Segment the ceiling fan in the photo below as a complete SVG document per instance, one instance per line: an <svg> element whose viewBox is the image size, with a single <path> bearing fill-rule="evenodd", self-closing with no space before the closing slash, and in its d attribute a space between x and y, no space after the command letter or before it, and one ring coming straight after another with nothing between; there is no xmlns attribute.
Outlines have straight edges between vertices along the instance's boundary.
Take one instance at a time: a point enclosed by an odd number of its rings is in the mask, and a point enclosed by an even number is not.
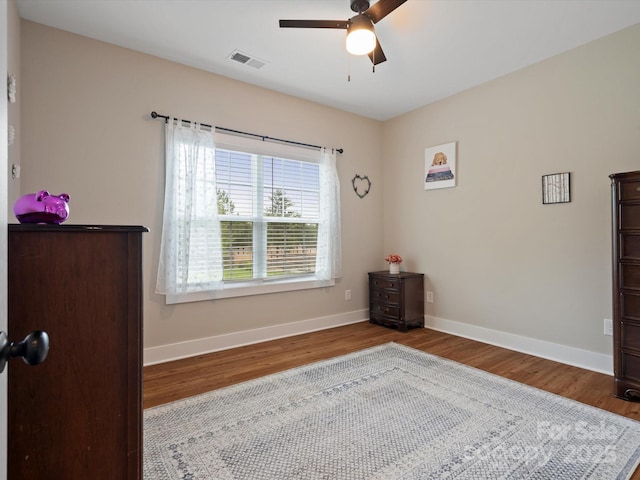
<svg viewBox="0 0 640 480"><path fill-rule="evenodd" d="M374 66L387 60L385 55L375 34L373 26L408 0L380 0L371 6L369 0L350 0L351 10L358 14L345 21L335 20L280 20L278 25L282 28L314 28L347 29L347 50L354 55L368 55Z"/></svg>

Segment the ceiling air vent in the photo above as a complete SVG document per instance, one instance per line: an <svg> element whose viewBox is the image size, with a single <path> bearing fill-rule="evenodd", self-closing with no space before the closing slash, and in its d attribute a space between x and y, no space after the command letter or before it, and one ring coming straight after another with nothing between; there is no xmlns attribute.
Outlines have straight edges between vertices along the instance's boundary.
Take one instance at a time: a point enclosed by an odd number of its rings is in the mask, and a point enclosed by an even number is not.
<svg viewBox="0 0 640 480"><path fill-rule="evenodd" d="M260 69L268 63L258 59L242 52L235 50L228 58L232 60L248 66L252 67L256 69Z"/></svg>

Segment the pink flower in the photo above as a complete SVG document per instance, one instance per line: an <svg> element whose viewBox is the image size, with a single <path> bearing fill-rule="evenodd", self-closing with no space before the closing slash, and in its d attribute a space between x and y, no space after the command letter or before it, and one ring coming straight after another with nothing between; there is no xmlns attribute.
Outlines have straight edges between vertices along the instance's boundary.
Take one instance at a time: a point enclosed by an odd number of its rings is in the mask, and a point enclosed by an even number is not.
<svg viewBox="0 0 640 480"><path fill-rule="evenodd" d="M403 259L402 258L399 254L394 254L396 253L388 255L385 259L385 261L391 263L402 263Z"/></svg>

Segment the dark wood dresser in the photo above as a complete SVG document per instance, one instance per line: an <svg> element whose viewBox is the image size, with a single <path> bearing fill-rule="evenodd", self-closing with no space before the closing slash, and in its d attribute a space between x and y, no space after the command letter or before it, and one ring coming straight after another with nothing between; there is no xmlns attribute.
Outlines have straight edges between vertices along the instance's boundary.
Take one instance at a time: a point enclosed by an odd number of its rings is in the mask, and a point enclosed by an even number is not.
<svg viewBox="0 0 640 480"><path fill-rule="evenodd" d="M397 327L399 331L406 332L409 326L424 327L424 275L420 273L402 272L398 274L391 274L387 271L369 272L369 308L370 322L388 326Z"/></svg>
<svg viewBox="0 0 640 480"><path fill-rule="evenodd" d="M613 329L614 353L614 396L629 400L640 401L640 171L610 175L612 186L613 266Z"/></svg>
<svg viewBox="0 0 640 480"><path fill-rule="evenodd" d="M15 360L9 365L8 426L8 479L13 480L72 479L137 480L142 478L142 233L148 230L144 227L59 225L26 225L8 225L8 320L11 339L21 339L33 330L44 330L49 334L50 346L48 356L42 365L30 366Z"/></svg>

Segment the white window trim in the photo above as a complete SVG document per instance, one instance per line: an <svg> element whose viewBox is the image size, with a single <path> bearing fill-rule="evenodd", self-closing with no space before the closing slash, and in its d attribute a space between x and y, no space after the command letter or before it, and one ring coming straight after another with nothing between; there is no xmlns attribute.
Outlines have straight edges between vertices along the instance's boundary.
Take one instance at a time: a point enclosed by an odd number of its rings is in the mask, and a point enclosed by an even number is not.
<svg viewBox="0 0 640 480"><path fill-rule="evenodd" d="M274 157L278 157L315 163L321 162L321 151L293 145L261 141L250 138L239 136L224 134L216 132L215 137L216 148L231 150L238 150L247 153Z"/></svg>
<svg viewBox="0 0 640 480"><path fill-rule="evenodd" d="M335 286L335 280L317 280L312 274L305 278L298 277L286 279L281 279L270 281L265 281L260 284L256 281L248 282L240 282L236 283L226 282L223 289L212 291L185 293L180 295L166 294L166 304L172 304L201 301L265 294L285 292L328 287Z"/></svg>

